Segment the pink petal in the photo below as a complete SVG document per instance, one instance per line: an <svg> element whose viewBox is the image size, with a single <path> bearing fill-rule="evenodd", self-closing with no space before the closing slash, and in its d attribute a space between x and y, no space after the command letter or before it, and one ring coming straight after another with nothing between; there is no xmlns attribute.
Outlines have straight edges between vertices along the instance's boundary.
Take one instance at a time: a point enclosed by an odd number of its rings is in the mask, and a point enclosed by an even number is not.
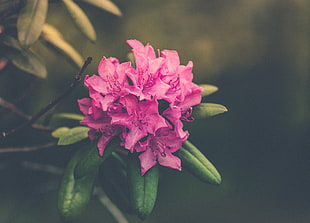
<svg viewBox="0 0 310 223"><path fill-rule="evenodd" d="M141 170L141 175L143 175L158 162L156 162L156 157L151 149L147 149L146 151L139 155Z"/></svg>
<svg viewBox="0 0 310 223"><path fill-rule="evenodd" d="M157 155L157 159L160 165L168 167L179 170L183 169L181 167L181 160L177 157L171 154L172 153L168 150L166 150L164 156L160 154Z"/></svg>

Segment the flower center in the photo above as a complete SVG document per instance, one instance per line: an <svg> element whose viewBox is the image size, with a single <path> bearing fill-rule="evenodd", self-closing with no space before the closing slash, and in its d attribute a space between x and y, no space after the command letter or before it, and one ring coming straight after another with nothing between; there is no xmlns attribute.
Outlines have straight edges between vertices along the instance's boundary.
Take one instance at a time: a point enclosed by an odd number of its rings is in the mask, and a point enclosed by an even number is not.
<svg viewBox="0 0 310 223"><path fill-rule="evenodd" d="M193 122L194 120L194 118L189 116L193 115L192 114L192 112L193 110L191 106L189 109L184 112L182 112L180 120L181 119L182 121Z"/></svg>
<svg viewBox="0 0 310 223"><path fill-rule="evenodd" d="M115 75L108 74L107 76L107 80L108 86L106 88L109 93L113 95L118 95L122 88L121 89L121 85L120 82L113 76Z"/></svg>
<svg viewBox="0 0 310 223"><path fill-rule="evenodd" d="M144 126L148 126L148 119L146 114L144 113L139 113L138 115L137 113L136 119L132 120L132 124L137 127L140 129L138 130L143 130Z"/></svg>

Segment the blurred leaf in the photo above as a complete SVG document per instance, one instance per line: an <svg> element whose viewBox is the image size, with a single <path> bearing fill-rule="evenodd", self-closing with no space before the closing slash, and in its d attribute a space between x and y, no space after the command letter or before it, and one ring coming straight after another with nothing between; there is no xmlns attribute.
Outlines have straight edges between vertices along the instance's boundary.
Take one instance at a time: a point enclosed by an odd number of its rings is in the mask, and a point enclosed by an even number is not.
<svg viewBox="0 0 310 223"><path fill-rule="evenodd" d="M186 141L183 145L175 154L180 158L182 162L182 166L198 178L204 182L214 184L220 184L221 182L221 177L219 173L214 166L193 144L188 141Z"/></svg>
<svg viewBox="0 0 310 223"><path fill-rule="evenodd" d="M86 138L88 138L88 132L89 128L87 127L80 126L69 129L67 132L65 128L56 129L52 134L54 133L53 137L57 136L55 137L59 136L59 140L57 145L68 145L73 144ZM61 132L63 134L58 134ZM58 129L59 132L57 132ZM56 134L55 132L56 131Z"/></svg>
<svg viewBox="0 0 310 223"><path fill-rule="evenodd" d="M198 86L203 88L202 95L202 97L207 96L216 92L217 90L218 92L218 87L217 87L213 85L205 84L200 85Z"/></svg>
<svg viewBox="0 0 310 223"><path fill-rule="evenodd" d="M48 24L44 24L42 31L41 38L51 47L58 52L62 53L65 56L76 66L79 68L83 65L83 59L79 53L67 42L63 39L63 37L59 31L54 27Z"/></svg>
<svg viewBox="0 0 310 223"><path fill-rule="evenodd" d="M77 179L74 176L74 171L79 161L84 157L85 153L85 149L88 150L89 148L80 149L72 158L68 164L63 175L59 190L58 199L58 208L62 218L65 220L73 220L81 214L88 204L91 197L95 180L98 173L98 169L96 169L92 172L85 176L81 178Z"/></svg>
<svg viewBox="0 0 310 223"><path fill-rule="evenodd" d="M228 111L228 109L224 106L219 104L209 103L200 103L200 104L194 107L193 110L193 117L197 119L201 119L217 115Z"/></svg>
<svg viewBox="0 0 310 223"><path fill-rule="evenodd" d="M120 10L112 1L108 0L79 0L85 2L99 8L107 11L118 16L122 16L122 12Z"/></svg>
<svg viewBox="0 0 310 223"><path fill-rule="evenodd" d="M61 118L76 120L80 121L83 120L84 116L79 114L71 113L58 113L54 115L54 117Z"/></svg>
<svg viewBox="0 0 310 223"><path fill-rule="evenodd" d="M23 46L28 47L34 43L39 37L44 23L46 18L48 6L48 0L27 0L26 2L25 0L25 5L20 12L18 16L17 23L17 29L18 37L19 41Z"/></svg>
<svg viewBox="0 0 310 223"><path fill-rule="evenodd" d="M70 15L80 31L90 40L94 42L96 39L96 33L90 21L87 16L84 12L76 3L71 0L62 0L66 7Z"/></svg>
<svg viewBox="0 0 310 223"><path fill-rule="evenodd" d="M65 127L61 127L59 128L58 128L51 133L51 135L55 138L60 138L62 135L67 133L70 129L71 128Z"/></svg>
<svg viewBox="0 0 310 223"><path fill-rule="evenodd" d="M130 154L128 162L128 171L129 189L131 206L138 216L143 220L152 212L157 197L158 181L158 165L154 166L147 172L142 176L141 175L140 167L140 163L138 158L136 154Z"/></svg>
<svg viewBox="0 0 310 223"><path fill-rule="evenodd" d="M6 49L2 48L5 52L5 56L11 61L13 65L22 70L29 73L34 75L40 78L46 78L47 74L47 71L45 66L41 61L37 55L33 53L30 49L23 49L20 44L17 40L11 37L7 37L2 41L5 45L11 47Z"/></svg>

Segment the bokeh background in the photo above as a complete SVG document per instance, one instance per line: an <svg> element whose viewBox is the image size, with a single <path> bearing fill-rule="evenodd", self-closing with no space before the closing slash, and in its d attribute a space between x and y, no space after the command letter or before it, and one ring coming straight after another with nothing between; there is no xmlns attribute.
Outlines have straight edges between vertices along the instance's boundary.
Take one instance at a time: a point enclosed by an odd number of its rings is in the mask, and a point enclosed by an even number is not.
<svg viewBox="0 0 310 223"><path fill-rule="evenodd" d="M93 62L87 69L87 73L96 73L97 64L103 56L113 56L125 61L130 48L125 44L125 40L134 38L160 49L177 49L183 65L190 59L194 62L195 82L213 84L219 87L220 91L208 97L205 101L223 104L229 109L228 113L186 125L191 133L191 139L215 165L222 175L223 183L219 186L206 185L184 171L165 170L161 176L157 203L153 212L145 223L198 222L235 223L253 223L270 222L277 223L310 223L310 73L310 2L306 0L208 0L124 1L115 1L123 13L123 17L118 17L82 3L80 4L92 21L97 32L97 43L91 43L81 35L60 4L50 4L48 22L56 26L84 57L93 56ZM75 148L55 148L28 153L0 154L0 223L60 222L57 212L57 187L61 178L57 175L25 168L25 161L47 164L63 168L70 157L70 151ZM59 56L49 51L40 43L35 46L48 66L49 74L46 80L35 80L29 75L22 73L10 66L0 75L1 97L12 100L28 87L33 85L27 98L17 103L26 113L33 114L62 92L72 80L77 70ZM87 210L77 222L115 222L113 218L97 200L93 198ZM2 146L32 145L47 141L47 137L37 132L28 131L17 134L15 138L7 140ZM67 112L78 112L78 107L74 100L87 96L86 88L80 87L56 109ZM1 126L13 126L21 121L10 119L10 114L2 111ZM130 223L141 222L136 216L127 215Z"/></svg>

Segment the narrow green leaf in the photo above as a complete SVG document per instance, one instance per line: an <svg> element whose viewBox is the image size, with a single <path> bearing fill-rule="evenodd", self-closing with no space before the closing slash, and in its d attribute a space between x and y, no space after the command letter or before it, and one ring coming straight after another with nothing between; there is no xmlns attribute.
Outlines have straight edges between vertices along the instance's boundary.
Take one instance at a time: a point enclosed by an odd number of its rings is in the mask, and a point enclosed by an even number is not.
<svg viewBox="0 0 310 223"><path fill-rule="evenodd" d="M5 45L11 47L7 49L2 49L7 52L5 52L5 56L11 61L13 65L22 70L26 72L34 75L40 78L46 78L47 74L47 71L45 66L37 55L33 53L30 49L23 49L17 40L11 37L7 37L3 42Z"/></svg>
<svg viewBox="0 0 310 223"><path fill-rule="evenodd" d="M62 1L66 7L70 15L80 31L90 40L94 42L96 39L96 33L93 27L93 26L87 16L84 12L76 3L71 0L62 0Z"/></svg>
<svg viewBox="0 0 310 223"><path fill-rule="evenodd" d="M28 47L34 43L39 37L44 23L46 18L48 6L48 0L27 0L26 2L25 0L25 5L20 12L18 16L17 23L17 29L18 37L19 41L23 46Z"/></svg>
<svg viewBox="0 0 310 223"><path fill-rule="evenodd" d="M118 16L122 16L122 12L120 10L112 1L108 0L80 0L87 3L104 10L109 12Z"/></svg>
<svg viewBox="0 0 310 223"><path fill-rule="evenodd" d="M79 121L83 120L84 116L79 114L71 113L58 113L53 116L57 118L62 118L75 120Z"/></svg>
<svg viewBox="0 0 310 223"><path fill-rule="evenodd" d="M138 216L143 220L152 212L157 197L158 181L158 167L157 165L151 168L145 175L141 176L140 169L140 163L138 158L136 154L134 154L129 156L128 169L129 190L131 206Z"/></svg>
<svg viewBox="0 0 310 223"><path fill-rule="evenodd" d="M76 166L74 174L76 178L77 179L81 178L89 174L99 167L111 154L115 149L115 148L119 147L120 142L119 139L113 138L108 144L105 149L104 155L100 156L98 152L97 144L91 148L86 152L85 153L83 157Z"/></svg>
<svg viewBox="0 0 310 223"><path fill-rule="evenodd" d="M217 87L213 85L205 84L200 84L202 85L198 85L203 88L202 95L202 97L207 96L216 92L217 90L218 92L218 87Z"/></svg>
<svg viewBox="0 0 310 223"><path fill-rule="evenodd" d="M63 55L78 68L80 68L83 64L83 59L81 55L67 42L63 39L63 37L59 31L54 27L48 24L44 24L43 28L42 29L41 39L50 47Z"/></svg>
<svg viewBox="0 0 310 223"><path fill-rule="evenodd" d="M59 128L58 128L51 133L51 135L55 138L59 138L61 137L69 131L70 131L70 128L66 127L61 127Z"/></svg>
<svg viewBox="0 0 310 223"><path fill-rule="evenodd" d="M83 211L86 207L91 197L95 180L98 173L98 169L97 169L85 176L76 180L74 176L74 171L79 161L83 158L85 150L81 149L72 158L68 164L63 175L59 190L58 197L58 208L62 218L65 220L73 220L79 216Z"/></svg>
<svg viewBox="0 0 310 223"><path fill-rule="evenodd" d="M193 110L193 117L197 119L201 119L217 115L228 111L226 107L222 105L218 104L210 103L200 103L200 104L194 107Z"/></svg>
<svg viewBox="0 0 310 223"><path fill-rule="evenodd" d="M198 148L196 148L193 144L188 141L186 141L183 145L175 154L180 158L182 162L182 166L198 178L204 182L214 184L220 184L221 182L221 177L219 173L212 163L200 152Z"/></svg>
<svg viewBox="0 0 310 223"><path fill-rule="evenodd" d="M64 131L62 135L59 138L58 145L68 145L73 144L86 138L88 138L88 132L89 128L87 127L79 126L69 129L68 131Z"/></svg>

